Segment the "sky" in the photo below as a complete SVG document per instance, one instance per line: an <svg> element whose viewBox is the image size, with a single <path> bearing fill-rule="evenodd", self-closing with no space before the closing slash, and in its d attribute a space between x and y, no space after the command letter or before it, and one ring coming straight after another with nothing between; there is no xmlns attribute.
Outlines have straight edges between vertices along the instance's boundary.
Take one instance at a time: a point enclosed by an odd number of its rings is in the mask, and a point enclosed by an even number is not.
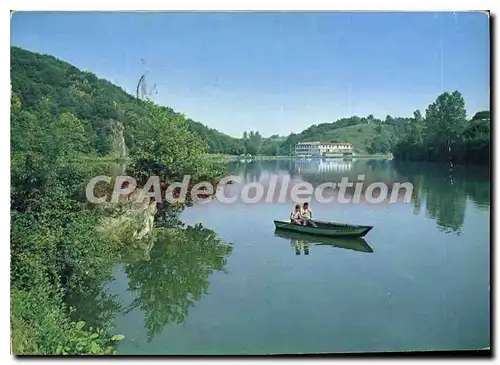
<svg viewBox="0 0 500 365"><path fill-rule="evenodd" d="M464 97L468 116L480 110L489 109L490 95L490 53L489 20L486 14L475 12L438 13L332 12L285 13L223 12L180 13L150 12L120 13L108 12L22 12L13 14L11 22L11 44L36 52L52 55L116 84L132 94L141 75L145 72L148 89L156 85L157 94L151 95L156 103L169 106L191 118L227 134L240 137L244 131L257 130L263 135L298 133L312 124L331 122L341 117L373 115L382 119L386 116L411 116L415 109L424 110L441 92L459 90Z"/></svg>

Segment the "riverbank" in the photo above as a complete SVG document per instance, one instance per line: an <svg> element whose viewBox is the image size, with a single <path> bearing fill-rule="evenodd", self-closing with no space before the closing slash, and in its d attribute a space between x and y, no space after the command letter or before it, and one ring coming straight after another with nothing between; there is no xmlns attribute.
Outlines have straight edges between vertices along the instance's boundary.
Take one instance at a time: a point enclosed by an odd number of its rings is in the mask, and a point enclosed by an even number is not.
<svg viewBox="0 0 500 365"><path fill-rule="evenodd" d="M240 161L277 160L302 159L292 155L270 156L263 155L251 156L242 156L223 154L206 154L205 158L210 161L221 162ZM389 153L390 154L360 154L349 156L330 157L326 159L351 159L358 158L367 159L371 158L376 159L389 159L393 158L393 155ZM315 157L311 159L325 159L324 157Z"/></svg>

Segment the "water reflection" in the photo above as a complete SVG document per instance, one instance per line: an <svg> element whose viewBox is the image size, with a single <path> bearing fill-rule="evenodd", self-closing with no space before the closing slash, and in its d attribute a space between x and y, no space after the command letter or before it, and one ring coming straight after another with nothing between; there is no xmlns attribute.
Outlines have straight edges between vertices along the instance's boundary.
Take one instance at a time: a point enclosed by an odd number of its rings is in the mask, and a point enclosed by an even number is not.
<svg viewBox="0 0 500 365"><path fill-rule="evenodd" d="M309 242L305 240L297 240L291 239L290 242L295 251L296 255L300 255L303 250L304 255L309 255Z"/></svg>
<svg viewBox="0 0 500 365"><path fill-rule="evenodd" d="M134 299L125 312L129 312L137 308L144 312L144 325L147 331L148 342L157 334L161 332L164 326L169 322L182 323L188 314L188 309L206 293L209 286L209 276L212 272L223 270L232 247L220 240L214 231L204 228L200 225L183 229L155 229L155 243L150 254L151 260L139 260L125 265L125 271L128 277L128 290L134 294Z"/></svg>
<svg viewBox="0 0 500 365"><path fill-rule="evenodd" d="M352 169L353 165L353 159L315 159L313 160L294 160L294 169L300 174L311 174L334 173L344 173L348 172Z"/></svg>
<svg viewBox="0 0 500 365"><path fill-rule="evenodd" d="M278 160L272 161L258 160L245 163L238 161L228 166L232 174L238 175L243 178L242 184L229 188L226 194L238 195L244 183L258 182L262 184L266 193L270 190L275 192L276 198L272 201L276 202L282 187L288 184L283 182L285 177L290 177L290 185L288 189L288 197L290 194L290 186L301 181L307 181L315 187L326 182L340 183L343 178L347 178L351 185L346 187L345 194L346 198L353 198L356 182L362 181L361 200L364 200L364 192L367 186L374 182L383 182L387 185L389 193L386 200L390 199L394 184L404 182L404 177L393 168L391 160L383 159L371 159L339 158L337 159L326 159ZM323 198L337 197L338 191L325 188L323 194ZM405 189L397 189L397 201L402 201L406 191ZM277 176L276 189L272 190L269 185L272 175ZM376 190L373 196L377 196L378 192Z"/></svg>
<svg viewBox="0 0 500 365"><path fill-rule="evenodd" d="M476 207L482 210L488 210L490 203L490 177L489 170L481 167L447 166L441 164L423 163L399 163L395 161L394 168L403 175L414 185L413 203L415 214L419 214L424 205L427 217L435 219L439 227L445 231L459 234L464 223L468 199L474 203Z"/></svg>
<svg viewBox="0 0 500 365"><path fill-rule="evenodd" d="M85 291L74 293L66 297L66 302L69 307L78 308L70 314L73 321L84 320L89 327L108 329L113 328L116 315L123 310L121 302L118 295L110 293L105 287L106 283L110 280L106 280L99 285L87 287Z"/></svg>
<svg viewBox="0 0 500 365"><path fill-rule="evenodd" d="M321 175L325 178L339 177L344 176L356 166L360 167L364 163L353 159L310 159L296 160L292 159L272 160L253 160L248 162L236 161L230 164L229 169L232 174L237 174L243 177L246 182L252 182L265 180L271 171L273 174L285 173L292 177L317 177Z"/></svg>
<svg viewBox="0 0 500 365"><path fill-rule="evenodd" d="M457 331L456 318L465 318L467 323L486 323L482 316L466 318L465 314L482 313L483 307L461 303L481 292L475 281L484 279L487 288L487 261L485 235L478 236L481 247L471 245L470 227L474 228L475 222L484 223L485 215L474 208L489 211L490 193L489 171L483 168L451 167L440 164L399 163L381 159L302 161L287 160L239 162L233 163L229 170L233 174L238 174L248 181L260 181L264 186L271 176L291 176L291 180L306 180L314 185L347 177L354 181L358 174L364 174L367 181L401 182L410 181L414 186L413 200L405 206L349 206L340 216L342 221L376 219L377 233L366 238L378 251L377 255L361 256L374 251L364 238L329 238L282 230L272 231L271 218L290 212L283 207L265 206L241 207L236 204L224 206L200 205L184 220L190 222L203 221L207 226L216 227L219 234L238 243L235 255L230 256L231 246L221 241L216 233L199 225L183 229L178 210L159 204L155 219L155 229L150 242L123 254L123 271L117 279L125 310L116 302L115 298L98 289L75 301L88 301L88 305L81 306L87 320L93 318L92 324L104 323L115 318L124 324L122 333L127 337L120 346L123 353L165 353L165 345L173 353L194 353L216 351L237 351L248 344L256 352L262 349L262 343L289 342L289 329L299 328L311 338L320 332L319 338L346 337L347 349L360 338L370 338L374 327L383 328L386 323L392 323L391 331L401 324L401 331L386 340L399 346L401 338L412 341L415 327L414 316L404 317L409 308L416 313L437 311L422 325L435 327L444 339L465 334L469 331ZM315 277L310 282L304 281L302 290L312 289L306 297L321 298L316 302L325 303L325 313L319 311L313 321L295 324L300 315L291 307L284 311L281 303L301 299L294 296L295 284L288 287L290 275L323 268L341 273L349 269L348 253L356 260L365 257L370 272L379 272L368 285L360 285L351 292L352 282L339 281L335 284ZM351 328L349 316L353 300L374 308L365 332L355 331L347 337L344 330ZM339 303L345 310L339 334L330 331L338 317L329 317L329 305L343 289L346 294ZM416 241L441 244L443 237L456 244L443 250L425 250L417 244L408 244L401 250L411 226ZM144 325L150 345L131 340L130 328ZM282 254L292 260L299 256L303 265L291 265L298 270L286 273L279 260ZM449 288L449 279L456 276L456 270L471 278L469 290L464 284ZM396 287L398 295L381 302L375 294L387 286ZM262 257L268 254L270 241L285 249L274 250L278 265L270 265ZM466 222L467 230L459 237L443 234L433 229L424 232L429 222L458 235ZM330 217L328 208L315 203L311 206L316 215ZM280 322L269 323L270 319L277 318L275 310L290 314L280 329ZM217 271L223 271L228 257L231 257L231 276L210 275ZM317 340L301 344L307 349L317 350ZM411 215L412 207L415 214L426 214L432 221ZM210 285L212 296L209 300L202 300ZM234 334L239 330L249 338L244 341ZM248 227L252 227L253 242L249 243ZM183 325L164 328L170 323L187 323ZM442 307L449 313L448 321L442 314ZM471 328L470 337L482 330ZM328 350L332 342L325 341L324 349ZM262 285L263 280L273 281L272 285ZM248 323L234 318L252 318ZM322 290L333 285L338 290ZM444 298L439 297L439 293L448 293ZM185 322L189 314L193 321ZM276 306L268 305L275 299ZM132 311L128 316L119 316Z"/></svg>
<svg viewBox="0 0 500 365"><path fill-rule="evenodd" d="M472 202L478 209L489 210L491 196L490 173L488 168L481 167L449 166L444 164L422 163L411 163L385 159L354 159L317 159L262 161L253 161L245 163L238 162L229 167L231 172L243 176L246 182L259 181L267 191L267 184L271 175L277 175L278 179L276 191L280 192L282 176L289 175L292 181L307 181L315 187L325 182L340 182L343 177L347 177L350 182L356 182L359 175L364 175L364 188L374 182L382 182L387 185L389 193L387 199L382 203L389 204L389 194L393 191L395 183L411 182L413 186L412 203L414 207L414 213L418 215L424 209L426 215L436 221L437 225L445 231L459 234L463 226L468 200ZM337 196L338 191L326 189L323 194L325 198ZM348 187L344 195L348 198L353 197L354 187ZM406 190L400 188L397 201L402 203ZM362 194L360 203L364 203Z"/></svg>
<svg viewBox="0 0 500 365"><path fill-rule="evenodd" d="M216 233L199 225L183 229L178 216L180 212L159 204L155 220L155 229L149 243L136 248L131 248L123 254L124 270L128 278L128 291L133 294L132 303L124 310L115 296L109 294L100 285L78 297L69 298L69 303L78 303L79 313L75 319L83 318L91 325L100 325L111 322L121 313L137 310L143 313L148 342L169 323L182 323L186 318L190 309L208 290L211 272L223 271L232 247L221 241ZM442 164L404 163L380 159L350 159L300 161L288 160L237 162L232 164L230 172L244 177L246 181L267 182L272 175L289 175L294 179L309 181L314 185L329 181L338 181L346 175L352 182L360 174L365 174L366 181L401 182L410 181L414 187L412 203L415 215L423 213L435 221L438 226L447 232L460 234L468 209L473 210L474 206L481 210L489 210L491 195L489 170L483 168L448 166ZM283 243L290 246L294 256L320 255L319 245L336 249L345 249L365 253L372 253L374 249L362 238L331 238L304 234L277 229L274 234ZM118 174L126 169L120 165L114 173ZM370 261L375 261L377 256L370 256ZM266 232L265 240L273 233Z"/></svg>
<svg viewBox="0 0 500 365"><path fill-rule="evenodd" d="M370 253L374 251L363 238L334 238L326 237L294 232L280 229L276 229L274 233L276 237L279 237L290 242L291 246L294 248L294 252L299 256L303 251L304 255L309 255L309 246L328 246L352 250L361 252Z"/></svg>

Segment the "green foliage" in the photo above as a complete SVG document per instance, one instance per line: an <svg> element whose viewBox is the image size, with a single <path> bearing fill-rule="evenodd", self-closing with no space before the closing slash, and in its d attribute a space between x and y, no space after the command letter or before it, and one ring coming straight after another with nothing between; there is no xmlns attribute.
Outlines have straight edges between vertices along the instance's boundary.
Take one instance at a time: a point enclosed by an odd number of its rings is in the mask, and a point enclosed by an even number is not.
<svg viewBox="0 0 500 365"><path fill-rule="evenodd" d="M467 121L464 100L462 96L457 90L451 93L443 93L427 108L425 118L423 118L419 110L415 112L410 124L409 133L395 145L393 152L394 156L399 159L437 161L461 163L488 164L490 152L490 111L481 111L475 114L471 121Z"/></svg>
<svg viewBox="0 0 500 365"><path fill-rule="evenodd" d="M424 128L424 120L419 109L413 112L413 118L410 122L409 132L407 135L406 141L410 144L417 144L422 143L423 134Z"/></svg>
<svg viewBox="0 0 500 365"><path fill-rule="evenodd" d="M267 156L277 156L281 154L289 154L284 151L281 151L281 144L285 139L285 137L281 137L278 135L273 135L268 138L264 138L263 137L262 144L260 151L261 154Z"/></svg>
<svg viewBox="0 0 500 365"><path fill-rule="evenodd" d="M51 128L53 123L70 123L65 127L74 133L68 135L64 129L57 129L65 139L81 138L84 134L89 146L80 145L81 148L91 149L102 154L110 153L111 145L109 138L112 120L123 120L123 114L120 110L119 106L133 103L134 99L119 88L106 81L99 79L91 73L82 72L75 67L50 56L29 52L17 47L11 47L11 69L12 91L22 106L22 113L28 113L33 115L41 128L40 133L45 133L44 128ZM36 129L30 128L30 132L36 132Z"/></svg>
<svg viewBox="0 0 500 365"><path fill-rule="evenodd" d="M71 199L59 187L50 190L36 202L24 203L26 212L11 211L11 283L13 287L12 302L13 349L16 354L55 354L59 353L78 354L92 354L109 353L108 339L103 331L98 332L71 327L69 320L69 311L63 300L62 292L83 292L93 285L109 277L115 249L101 239L95 228L100 218L96 212L84 210L82 205Z"/></svg>
<svg viewBox="0 0 500 365"><path fill-rule="evenodd" d="M311 126L298 134L293 133L280 142L279 153L288 155L298 142L318 141L327 142L351 142L356 153L386 153L391 152L399 158L417 160L426 160L447 161L451 159L457 162L480 163L489 163L490 125L490 111L481 111L475 114L470 122L466 121L465 103L461 94L457 91L442 94L428 107L424 118L419 110L415 111L412 118L387 116L384 121L376 118L372 115L365 117L354 116L349 118L343 118L331 123L323 123Z"/></svg>
<svg viewBox="0 0 500 365"><path fill-rule="evenodd" d="M189 130L194 134L199 136L209 147L209 153L222 154L239 155L245 152L245 147L242 139L235 138L227 135L188 118L186 120Z"/></svg>
<svg viewBox="0 0 500 365"><path fill-rule="evenodd" d="M426 110L425 127L425 136L427 141L439 149L447 148L458 141L460 135L463 131L466 121L466 116L465 103L463 97L457 90L450 94L446 92L438 96L435 102L430 104Z"/></svg>
<svg viewBox="0 0 500 365"><path fill-rule="evenodd" d="M87 327L83 321L73 322L69 320L67 310L62 303L62 292L52 285L46 280L42 280L29 291L19 290L15 285L11 291L11 313L12 345L13 353L17 355L78 355L87 354L91 355L116 354L114 344L124 338L120 335L108 336L105 330L98 328Z"/></svg>
<svg viewBox="0 0 500 365"><path fill-rule="evenodd" d="M246 153L251 154L249 155L255 156L260 153L262 145L263 139L259 132L257 131L251 131L248 134L245 130L243 138L243 141L245 148Z"/></svg>
<svg viewBox="0 0 500 365"><path fill-rule="evenodd" d="M491 118L491 115L489 110L484 110L486 111L480 111L475 114L472 118L473 121L486 121L490 122Z"/></svg>
<svg viewBox="0 0 500 365"><path fill-rule="evenodd" d="M62 355L84 354L95 355L112 355L116 354L115 346L111 346L113 342L121 341L125 337L122 335L114 335L108 338L106 332L100 329L94 330L91 326L88 331L83 329L86 322L80 321L78 322L71 322L69 328L69 333L66 338L67 345L60 345L56 348L55 355Z"/></svg>
<svg viewBox="0 0 500 365"><path fill-rule="evenodd" d="M174 113L167 113L164 108L157 106L149 101L141 101L144 112L143 116L131 116L131 124L138 127L134 129L135 133L134 146L131 150L131 155L137 162L136 167L137 173L153 174L174 179L182 179L183 175L187 174L191 175L196 179L206 178L216 174L221 174L223 171L218 170L203 157L209 148L204 142L190 131L182 115Z"/></svg>
<svg viewBox="0 0 500 365"><path fill-rule="evenodd" d="M391 143L389 137L386 135L381 133L382 131L380 130L379 134L376 135L371 141L367 149L367 151L371 154L382 154L389 153L391 149Z"/></svg>
<svg viewBox="0 0 500 365"><path fill-rule="evenodd" d="M361 117L355 116L348 118L342 118L330 123L323 123L311 126L305 130L298 134L292 134L280 143L280 150L281 154L289 154L290 150L294 150L295 145L299 142L317 141L328 142L351 142L356 153L381 153L380 151L386 151L386 141L389 141L389 149L403 135L407 122L407 118L392 117L386 118L386 124L372 115L366 117Z"/></svg>
<svg viewBox="0 0 500 365"><path fill-rule="evenodd" d="M98 295L94 292L111 277L111 268L119 259L123 244L130 242L119 237L109 238L100 229L108 211L100 209L92 209L86 204L85 187L90 178L99 175L109 175L108 167L88 162L100 156L122 155L123 140L130 151L136 174L158 171L168 179L177 179L184 174L190 174L196 179L204 179L223 173L204 157L209 148L205 140L192 130L193 122L169 108L157 106L148 101L139 101L112 84L50 56L36 54L11 46L12 82L11 113L11 269L12 304L11 313L13 351L17 354L111 354L115 352L114 344L124 336L106 334L111 324L109 320L121 308L112 296ZM90 307L103 309L98 322L89 327L81 320L92 316ZM198 124L199 131L205 130Z"/></svg>
<svg viewBox="0 0 500 365"><path fill-rule="evenodd" d="M122 125L125 130L124 137L128 149L133 148L136 141L145 135L142 131L142 121L161 114L161 119L175 122L198 139L197 143L201 143L208 146L208 150L213 153L239 154L245 151L241 140L224 134L185 117L169 108L157 106L153 114L148 102L140 102L120 88L90 73L81 71L69 64L49 56L30 52L17 47L11 47L11 68L13 101L13 113L23 113L22 118L18 116L16 121L25 123L20 128L27 127L28 137L32 134L45 134L45 128L51 128L53 123L61 124L52 129L59 132L59 136L71 142L85 153L93 152L103 156L116 152L116 124ZM31 137L23 144L30 146ZM19 134L19 139L26 137ZM179 139L178 143L187 142ZM152 137L146 134L147 138Z"/></svg>

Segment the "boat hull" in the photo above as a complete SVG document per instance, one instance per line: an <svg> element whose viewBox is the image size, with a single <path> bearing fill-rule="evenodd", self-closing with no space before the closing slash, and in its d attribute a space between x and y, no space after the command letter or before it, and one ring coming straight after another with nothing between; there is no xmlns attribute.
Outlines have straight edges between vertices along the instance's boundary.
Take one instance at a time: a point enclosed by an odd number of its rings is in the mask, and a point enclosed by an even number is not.
<svg viewBox="0 0 500 365"><path fill-rule="evenodd" d="M276 229L280 229L313 235L332 237L363 237L374 227L370 226L357 226L330 222L314 221L319 227L305 226L292 224L288 221L279 221L275 220L274 222Z"/></svg>

